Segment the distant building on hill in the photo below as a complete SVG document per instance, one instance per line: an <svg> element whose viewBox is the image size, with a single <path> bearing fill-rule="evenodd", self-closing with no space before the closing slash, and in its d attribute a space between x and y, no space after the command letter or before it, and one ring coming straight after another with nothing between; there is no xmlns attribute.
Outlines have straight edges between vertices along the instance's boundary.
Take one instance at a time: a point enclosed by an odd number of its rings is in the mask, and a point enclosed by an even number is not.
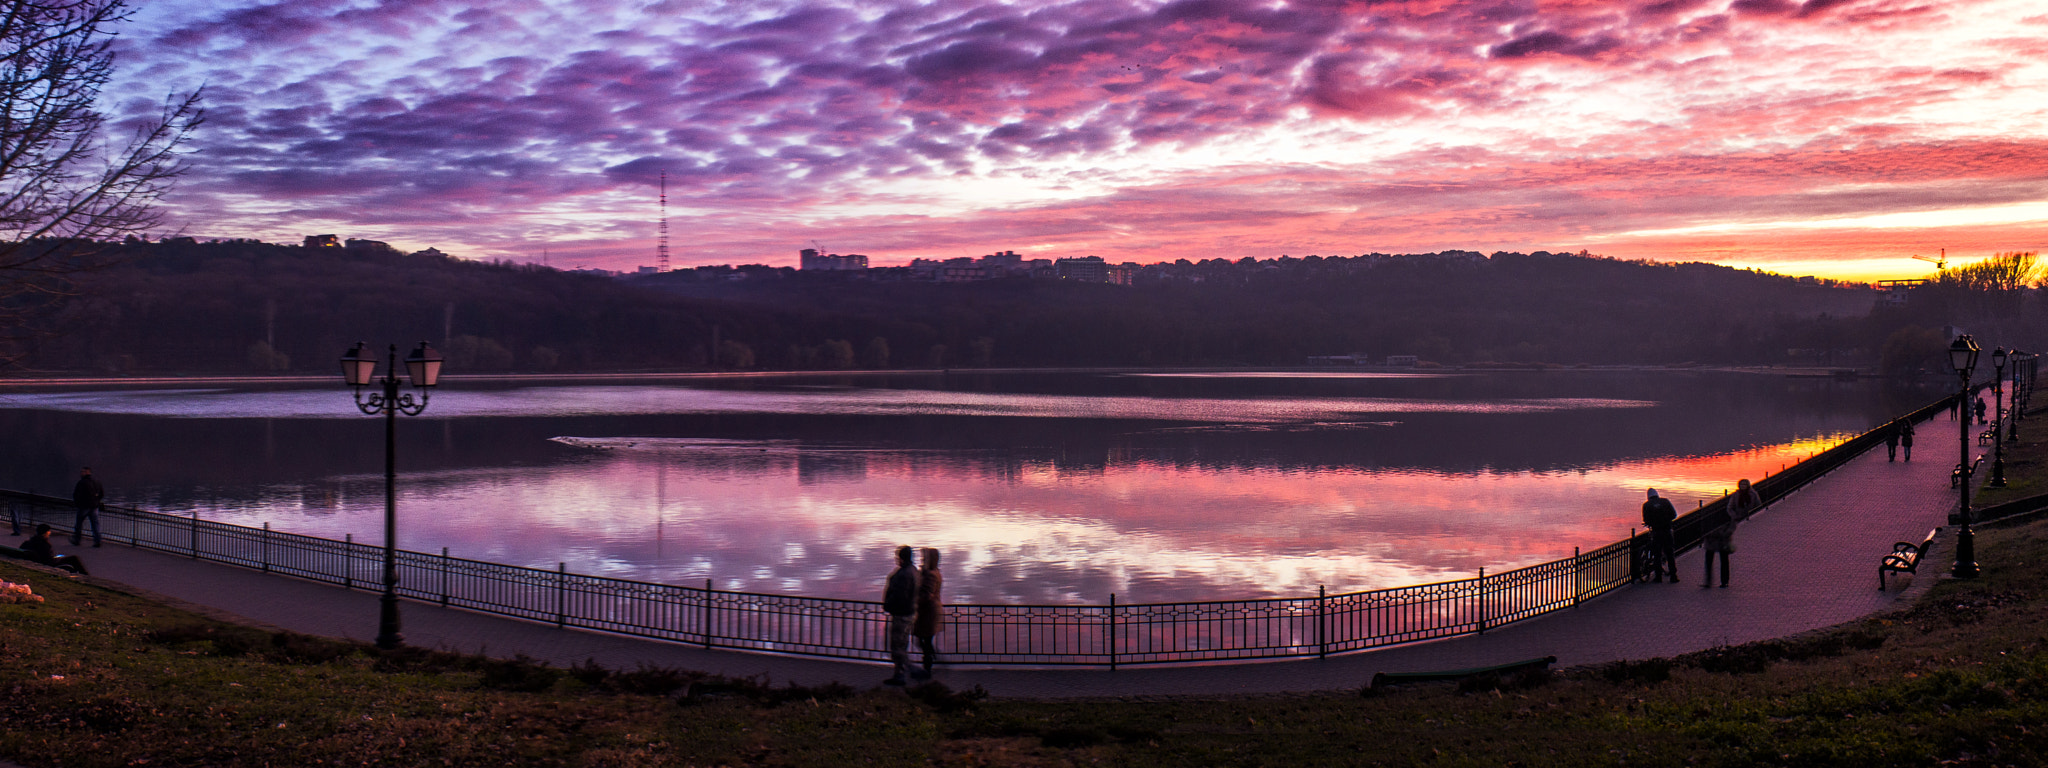
<svg viewBox="0 0 2048 768"><path fill-rule="evenodd" d="M386 242L364 239L356 239L352 238L345 241L345 249L350 251L363 253L374 252L380 252L397 253L397 250Z"/></svg>
<svg viewBox="0 0 2048 768"><path fill-rule="evenodd" d="M868 256L859 254L840 255L836 254L821 254L817 249L801 249L800 254L800 271L857 271L869 269Z"/></svg>
<svg viewBox="0 0 2048 768"><path fill-rule="evenodd" d="M323 248L328 247L339 248L343 245L338 235L332 234L322 234L320 235L309 235L304 238L303 247L310 248Z"/></svg>
<svg viewBox="0 0 2048 768"><path fill-rule="evenodd" d="M1091 283L1101 283L1108 282L1109 266L1102 258L1094 256L1074 258L1060 258L1055 263L1057 279Z"/></svg>

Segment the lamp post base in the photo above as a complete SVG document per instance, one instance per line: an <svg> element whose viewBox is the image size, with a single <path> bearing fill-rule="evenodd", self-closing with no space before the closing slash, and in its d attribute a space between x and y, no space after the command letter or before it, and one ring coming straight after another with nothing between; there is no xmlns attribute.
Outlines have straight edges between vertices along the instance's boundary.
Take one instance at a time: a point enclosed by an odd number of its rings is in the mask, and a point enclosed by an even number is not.
<svg viewBox="0 0 2048 768"><path fill-rule="evenodd" d="M380 599L380 631L374 643L381 650L393 650L403 646L403 638L400 632L400 625L398 599L395 594L387 592Z"/></svg>
<svg viewBox="0 0 2048 768"><path fill-rule="evenodd" d="M1988 487L2002 488L2007 486L2005 475L2005 468L2001 457L1994 460L1991 476L1988 483Z"/></svg>
<svg viewBox="0 0 2048 768"><path fill-rule="evenodd" d="M1974 534L1970 526L1966 523L1958 535L1957 544L1957 558L1952 571L1953 576L1957 578L1975 578L1980 574L1979 567L1974 558Z"/></svg>

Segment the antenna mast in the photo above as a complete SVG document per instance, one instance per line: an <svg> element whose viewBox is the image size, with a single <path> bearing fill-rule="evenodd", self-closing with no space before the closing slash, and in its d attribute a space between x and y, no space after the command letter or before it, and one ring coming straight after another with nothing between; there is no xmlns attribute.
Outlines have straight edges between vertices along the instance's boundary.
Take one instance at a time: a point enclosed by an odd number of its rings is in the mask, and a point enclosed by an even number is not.
<svg viewBox="0 0 2048 768"><path fill-rule="evenodd" d="M657 250L657 272L664 273L670 270L670 255L668 218L666 212L666 173L664 168L660 175L660 191L659 202L660 206L659 239Z"/></svg>

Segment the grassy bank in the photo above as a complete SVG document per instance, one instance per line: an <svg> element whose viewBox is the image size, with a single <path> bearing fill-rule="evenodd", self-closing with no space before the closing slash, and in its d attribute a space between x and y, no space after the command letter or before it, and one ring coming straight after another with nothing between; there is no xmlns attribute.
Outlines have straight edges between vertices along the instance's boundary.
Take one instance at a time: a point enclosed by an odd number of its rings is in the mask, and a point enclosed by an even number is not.
<svg viewBox="0 0 2048 768"><path fill-rule="evenodd" d="M416 651L383 654L362 646L223 624L126 594L1 562L0 580L31 583L48 602L0 607L0 756L29 766L492 765L1376 765L1935 765L2048 765L2048 523L1980 534L1981 580L1942 583L1912 609L1803 637L1595 669L1379 692L1210 701L998 702L934 687L914 691L782 688L666 670L561 669Z"/></svg>

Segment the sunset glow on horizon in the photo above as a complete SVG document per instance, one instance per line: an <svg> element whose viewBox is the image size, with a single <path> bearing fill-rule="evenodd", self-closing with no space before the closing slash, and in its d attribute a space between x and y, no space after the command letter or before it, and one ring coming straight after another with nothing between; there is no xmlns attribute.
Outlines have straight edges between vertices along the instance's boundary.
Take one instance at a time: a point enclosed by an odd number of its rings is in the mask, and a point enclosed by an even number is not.
<svg viewBox="0 0 2048 768"><path fill-rule="evenodd" d="M205 87L209 121L196 137L190 172L166 202L166 225L192 236L292 242L324 232L471 257L626 270L655 263L657 179L666 171L674 264L794 264L798 248L867 254L876 266L1014 250L1028 259L1096 255L1112 262L1443 251L1571 251L1630 259L1698 261L1855 280L1929 277L1934 266L1909 257L1946 252L1953 264L2048 243L2048 11L2028 0L1693 0L1595 1L1110 0L762 1L159 0L141 6L118 42L120 71L105 104L119 119L151 116L165 94Z"/></svg>

